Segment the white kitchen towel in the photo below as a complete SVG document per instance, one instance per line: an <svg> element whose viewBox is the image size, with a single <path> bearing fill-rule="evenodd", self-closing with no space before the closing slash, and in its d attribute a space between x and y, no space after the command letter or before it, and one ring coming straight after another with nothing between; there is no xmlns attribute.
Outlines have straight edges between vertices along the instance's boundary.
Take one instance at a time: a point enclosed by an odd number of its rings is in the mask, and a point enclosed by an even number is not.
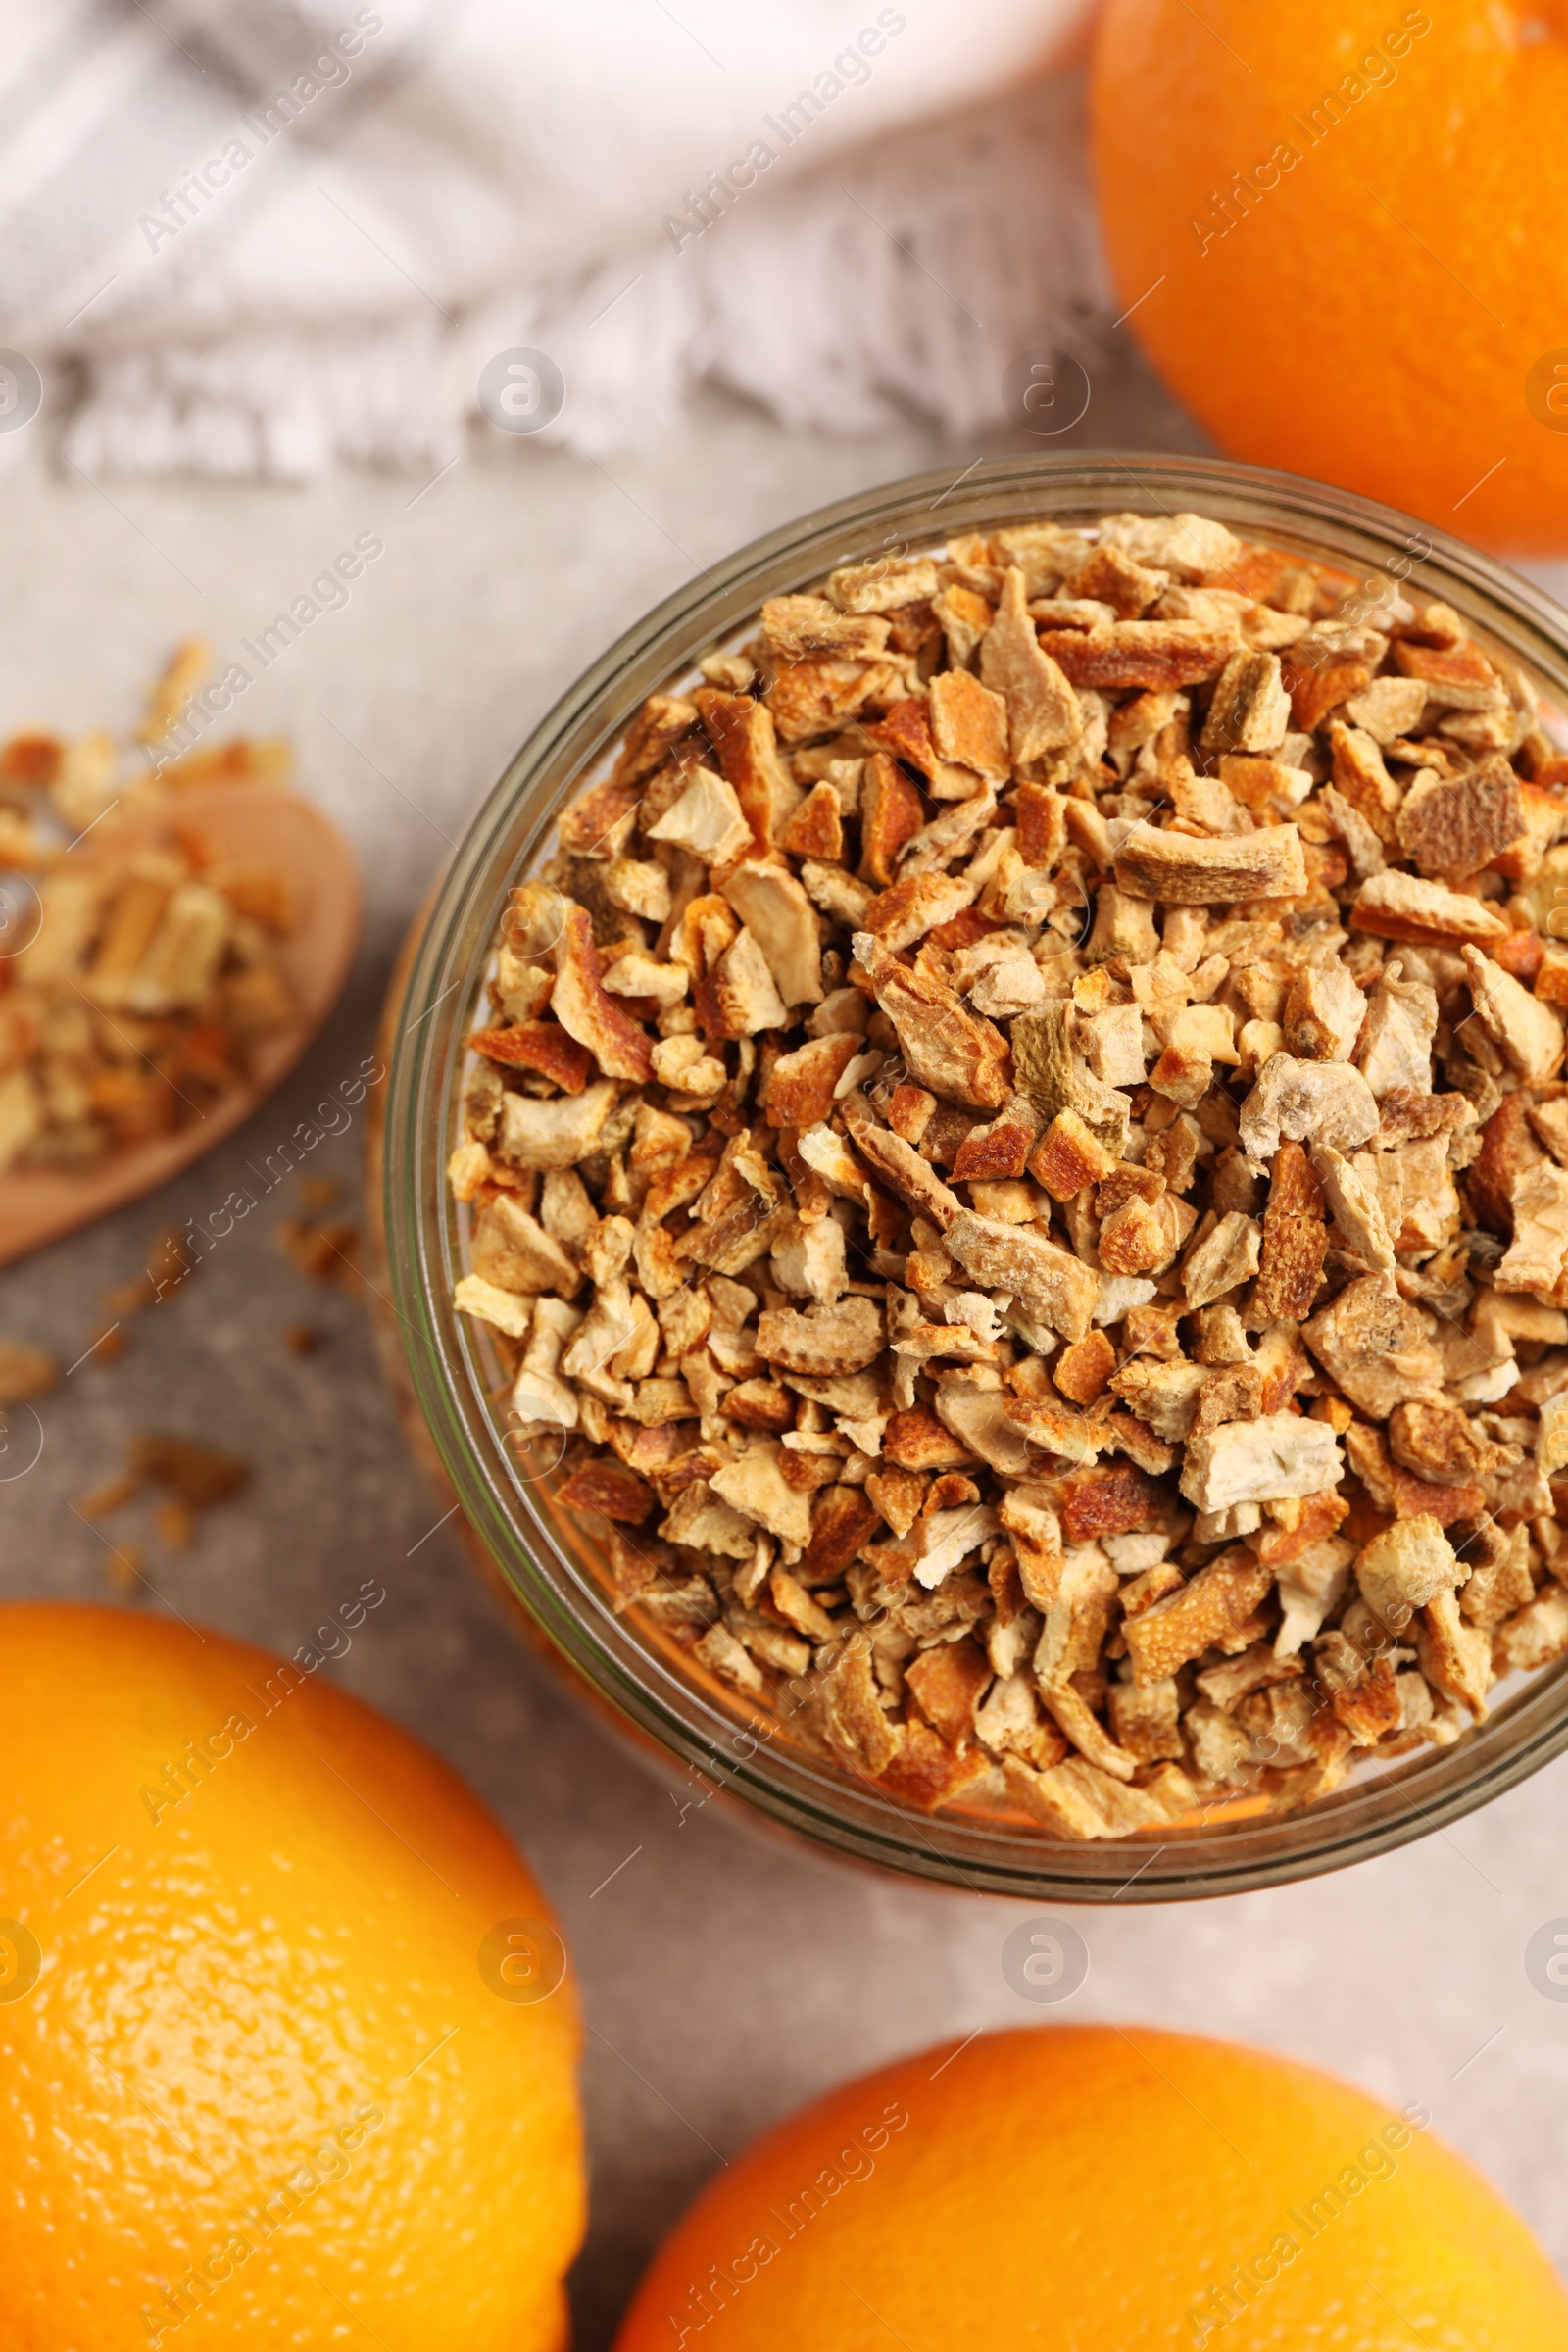
<svg viewBox="0 0 1568 2352"><path fill-rule="evenodd" d="M52 404L75 403L64 446L83 468L313 479L343 461L436 468L459 451L492 357L521 348L546 355L547 436L592 453L649 440L701 380L724 382L799 423L866 431L901 404L964 431L1001 419L1004 370L1021 351L1089 334L1105 299L1083 161L1081 79L1067 59L1088 0L775 1L745 16L715 0L586 0L574 10L524 0L12 0L0 20L0 341L36 364Z"/></svg>

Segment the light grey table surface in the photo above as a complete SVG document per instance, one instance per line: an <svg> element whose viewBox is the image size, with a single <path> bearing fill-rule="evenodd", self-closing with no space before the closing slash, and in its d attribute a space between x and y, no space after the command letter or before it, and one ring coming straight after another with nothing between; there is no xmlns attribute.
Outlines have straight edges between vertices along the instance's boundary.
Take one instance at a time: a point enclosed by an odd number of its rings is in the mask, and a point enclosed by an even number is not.
<svg viewBox="0 0 1568 2352"><path fill-rule="evenodd" d="M605 2346L649 2250L716 2163L805 2098L859 2069L953 2034L1054 2017L1150 2022L1248 2039L1326 2066L1395 2102L1419 2097L1568 2264L1568 2216L1557 2188L1568 2148L1568 2012L1526 1981L1523 1950L1535 1928L1568 1912L1568 1758L1461 1825L1372 1864L1289 1889L1192 1906L1079 1910L1092 1972L1065 2011L1034 2008L1007 1987L999 1954L1022 1908L872 1876L750 1832L711 1807L679 1818L676 1769L650 1774L581 1716L514 1641L406 1453L360 1304L303 1279L278 1252L270 1203L236 1231L171 1311L140 1317L122 1361L82 1366L42 1408L45 1444L35 1469L0 1488L0 1593L107 1598L105 1541L70 1505L116 1467L130 1430L168 1427L233 1449L255 1466L244 1499L208 1516L194 1550L169 1554L131 1511L114 1530L142 1537L159 1606L289 1652L369 1572L389 1592L332 1673L432 1743L497 1809L558 1904L581 1973L590 2027L583 2078L592 2142L592 2230L574 2278L580 2346ZM140 1270L149 1235L220 1203L256 1150L266 1151L368 1052L390 960L415 906L508 756L569 680L641 612L716 556L795 514L879 480L983 453L940 445L912 419L872 441L837 442L789 434L748 408L714 401L668 444L600 465L488 433L437 483L360 475L309 490L84 480L49 467L44 437L5 452L5 629L0 635L0 728L126 722L175 637L199 629L220 650L253 633L363 530L380 535L386 553L246 696L244 725L296 738L302 781L358 843L368 887L367 938L348 996L301 1073L248 1130L161 1195L0 1275L0 1334L43 1342L70 1363L99 1327L99 1295ZM1078 442L1195 449L1200 438L1144 379L1102 379ZM313 1168L359 1188L358 1130L317 1152ZM279 1333L293 1319L316 1324L324 1344L305 1361L285 1353Z"/></svg>

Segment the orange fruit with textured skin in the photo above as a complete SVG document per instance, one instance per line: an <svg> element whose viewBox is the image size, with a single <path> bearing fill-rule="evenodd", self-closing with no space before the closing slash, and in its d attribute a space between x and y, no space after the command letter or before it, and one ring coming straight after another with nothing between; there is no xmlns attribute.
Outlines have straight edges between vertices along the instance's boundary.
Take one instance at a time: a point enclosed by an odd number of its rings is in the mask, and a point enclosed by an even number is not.
<svg viewBox="0 0 1568 2352"><path fill-rule="evenodd" d="M566 2339L561 2278L580 2239L583 2216L574 1994L540 1893L499 1826L459 1779L408 1735L324 1681L315 1647L294 1667L214 1633L104 1608L15 1603L0 1609L6 1800L0 1828L0 2337L12 2352L144 2352L148 2345L315 2346L378 2342L389 2352L555 2352ZM537 1923L510 1952L480 1945L504 1922ZM339 1609L346 1644L380 1587ZM515 1998L519 1974L532 1965L549 1997Z"/></svg>
<svg viewBox="0 0 1568 2352"><path fill-rule="evenodd" d="M772 2131L717 2177L671 2234L643 2280L616 2352L884 2352L900 2341L919 2352L1015 2352L1026 2346L1119 2352L1200 2344L1257 2352L1561 2352L1568 2343L1568 2298L1526 2228L1470 2168L1438 2141L1423 2106L1396 2113L1317 2071L1241 2047L1142 2028L1081 2027L1003 2033L907 2058L834 2091Z"/></svg>
<svg viewBox="0 0 1568 2352"><path fill-rule="evenodd" d="M1515 552L1568 549L1568 9L1563 0L1455 0L1410 9L1397 0L1108 0L1100 25L1093 79L1094 143L1102 219L1126 321L1176 393L1230 455L1348 486L1483 544Z"/></svg>

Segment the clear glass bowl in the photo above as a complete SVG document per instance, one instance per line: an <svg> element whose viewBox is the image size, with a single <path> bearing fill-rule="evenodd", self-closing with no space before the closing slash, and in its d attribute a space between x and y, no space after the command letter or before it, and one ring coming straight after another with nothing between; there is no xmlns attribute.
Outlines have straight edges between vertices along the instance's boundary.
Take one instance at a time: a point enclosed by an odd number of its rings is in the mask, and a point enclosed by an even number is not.
<svg viewBox="0 0 1568 2352"><path fill-rule="evenodd" d="M582 1687L634 1732L689 1768L693 1797L717 1788L841 1854L974 1890L1062 1901L1175 1900L1276 1885L1362 1860L1459 1817L1500 1793L1568 1746L1568 1659L1528 1678L1458 1742L1351 1779L1336 1793L1297 1813L1262 1814L1257 1798L1216 1808L1202 1827L1165 1828L1114 1842L1056 1841L1039 1828L981 1811L915 1812L794 1741L778 1717L730 1691L663 1637L613 1611L591 1522L555 1504L550 1476L510 1449L500 1405L504 1378L481 1330L453 1312L450 1298L464 1267L464 1218L446 1185L469 1031L509 891L549 853L556 813L587 781L648 693L689 682L699 657L747 633L764 598L809 588L837 565L937 545L951 535L1041 516L1081 523L1107 512L1202 512L1256 539L1403 580L1446 602L1531 671L1552 702L1568 709L1568 614L1524 578L1444 534L1348 492L1230 462L1078 453L984 463L961 474L910 477L808 515L722 560L637 623L572 685L514 758L470 827L434 901L408 970L386 1102L384 1208L392 1294L416 1402L475 1538Z"/></svg>

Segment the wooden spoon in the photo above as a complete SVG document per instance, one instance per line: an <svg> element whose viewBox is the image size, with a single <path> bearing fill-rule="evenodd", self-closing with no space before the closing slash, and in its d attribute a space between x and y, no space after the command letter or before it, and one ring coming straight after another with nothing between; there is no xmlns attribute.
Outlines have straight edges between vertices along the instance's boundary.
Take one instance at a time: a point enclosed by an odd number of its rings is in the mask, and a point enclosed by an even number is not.
<svg viewBox="0 0 1568 2352"><path fill-rule="evenodd" d="M168 843L175 830L198 833L211 848L215 861L276 871L292 882L301 909L295 929L277 943L276 959L298 1008L298 1019L256 1040L251 1051L252 1081L214 1102L189 1127L112 1153L87 1171L13 1170L0 1175L0 1264L5 1264L158 1188L211 1150L246 1121L291 1070L324 1022L345 984L359 936L362 889L353 851L338 829L307 800L273 786L243 783L191 788L144 802L104 822L72 860L86 865Z"/></svg>

